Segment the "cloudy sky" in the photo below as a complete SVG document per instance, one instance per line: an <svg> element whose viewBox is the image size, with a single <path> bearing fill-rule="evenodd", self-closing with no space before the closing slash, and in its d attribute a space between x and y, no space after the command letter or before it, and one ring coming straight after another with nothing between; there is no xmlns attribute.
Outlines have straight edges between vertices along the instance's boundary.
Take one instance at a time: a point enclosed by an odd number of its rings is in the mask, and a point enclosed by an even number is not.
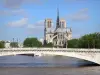
<svg viewBox="0 0 100 75"><path fill-rule="evenodd" d="M17 39L18 37L19 41L23 41L26 37L32 37L43 38L43 33L44 23L43 23L45 18L51 18L53 21L53 27L55 27L56 20L57 14L57 7L59 7L60 17L60 18L64 18L67 22L67 27L71 27L73 32L73 38L77 38L85 34L95 32L100 32L100 0L0 0L0 40L8 40L12 41L13 38Z"/></svg>

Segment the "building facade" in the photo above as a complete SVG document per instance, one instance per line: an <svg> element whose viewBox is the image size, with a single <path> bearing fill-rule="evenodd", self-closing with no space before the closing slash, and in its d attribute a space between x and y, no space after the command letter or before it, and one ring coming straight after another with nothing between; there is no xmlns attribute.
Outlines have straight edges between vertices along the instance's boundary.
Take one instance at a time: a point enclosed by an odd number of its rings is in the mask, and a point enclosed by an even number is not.
<svg viewBox="0 0 100 75"><path fill-rule="evenodd" d="M57 14L56 27L54 30L52 27L53 23L52 19L47 18L46 20L45 18L44 27L44 42L49 43L53 43L54 47L62 47L60 48L65 47L67 47L67 40L71 40L72 38L72 29L67 27L66 22L64 19L60 19L59 16L59 10L57 10Z"/></svg>
<svg viewBox="0 0 100 75"><path fill-rule="evenodd" d="M9 41L5 41L5 48L11 48L10 44L11 42Z"/></svg>

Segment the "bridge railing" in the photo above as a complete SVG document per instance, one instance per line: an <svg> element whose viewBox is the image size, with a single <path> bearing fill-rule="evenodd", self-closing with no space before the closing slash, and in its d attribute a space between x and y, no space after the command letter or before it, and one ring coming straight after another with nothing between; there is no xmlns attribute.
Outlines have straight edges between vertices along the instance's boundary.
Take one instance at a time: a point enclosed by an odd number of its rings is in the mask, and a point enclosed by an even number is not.
<svg viewBox="0 0 100 75"><path fill-rule="evenodd" d="M0 51L7 50L21 50L19 51L24 50L65 50L78 51L100 51L100 49L89 49L77 48L3 48L1 49L0 50Z"/></svg>

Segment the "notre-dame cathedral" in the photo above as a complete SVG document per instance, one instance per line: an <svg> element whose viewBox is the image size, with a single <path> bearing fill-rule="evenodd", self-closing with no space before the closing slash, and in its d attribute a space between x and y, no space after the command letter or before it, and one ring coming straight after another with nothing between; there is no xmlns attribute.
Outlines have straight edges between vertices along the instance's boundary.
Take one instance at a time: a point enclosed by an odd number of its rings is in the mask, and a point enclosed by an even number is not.
<svg viewBox="0 0 100 75"><path fill-rule="evenodd" d="M47 18L49 19L45 19L44 26L44 42L48 43L52 43L54 47L56 47L59 48L57 47L61 48L66 47L67 49L68 42L67 44L67 40L71 40L72 38L72 29L71 28L67 28L66 23L67 22L63 19L60 19L59 16L59 9L57 9L57 17L56 24L56 28L53 30L52 26L53 22L52 24L52 19Z"/></svg>

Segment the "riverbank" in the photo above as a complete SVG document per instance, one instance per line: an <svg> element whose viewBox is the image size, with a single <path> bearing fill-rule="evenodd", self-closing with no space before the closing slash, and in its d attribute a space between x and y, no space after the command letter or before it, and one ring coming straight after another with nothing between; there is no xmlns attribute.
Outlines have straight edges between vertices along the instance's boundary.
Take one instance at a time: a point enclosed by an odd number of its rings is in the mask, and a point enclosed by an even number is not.
<svg viewBox="0 0 100 75"><path fill-rule="evenodd" d="M100 66L95 66L91 67L85 67L73 68L63 67L59 67L51 68L53 67L49 68L49 67L44 68L40 67L42 68L37 67L39 68L29 67L4 67L0 68L0 75L100 75Z"/></svg>

